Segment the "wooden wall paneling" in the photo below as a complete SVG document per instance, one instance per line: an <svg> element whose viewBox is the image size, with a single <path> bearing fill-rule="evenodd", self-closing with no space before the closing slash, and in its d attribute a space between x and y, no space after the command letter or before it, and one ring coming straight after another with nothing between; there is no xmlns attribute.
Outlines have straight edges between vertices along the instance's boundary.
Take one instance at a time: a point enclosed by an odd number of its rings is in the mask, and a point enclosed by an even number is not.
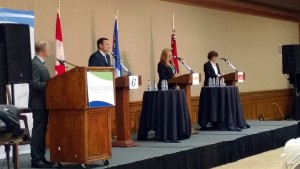
<svg viewBox="0 0 300 169"><path fill-rule="evenodd" d="M244 111L244 115L246 119L258 119L259 114L262 114L265 119L265 120L276 119L281 119L282 115L281 115L280 111L282 112L284 116L288 116L291 110L292 104L291 100L292 100L293 95L292 94L292 90L288 89L283 89L285 90L263 91L257 92L241 93L241 98L242 106ZM278 109L277 107L278 104Z"/></svg>
<svg viewBox="0 0 300 169"><path fill-rule="evenodd" d="M191 117L191 122L193 123L197 123L198 121L198 117L199 101L199 97L192 97L191 100L192 110L191 115L190 119Z"/></svg>

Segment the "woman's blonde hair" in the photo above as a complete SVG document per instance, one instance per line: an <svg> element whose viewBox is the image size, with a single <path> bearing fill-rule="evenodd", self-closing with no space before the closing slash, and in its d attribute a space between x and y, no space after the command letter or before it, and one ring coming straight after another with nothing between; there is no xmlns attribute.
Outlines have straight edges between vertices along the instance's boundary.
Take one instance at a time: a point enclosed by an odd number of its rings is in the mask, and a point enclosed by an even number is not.
<svg viewBox="0 0 300 169"><path fill-rule="evenodd" d="M173 56L172 58L168 63L168 58L170 57L169 54L172 53L171 49L167 48L166 48L162 50L160 58L160 62L164 63L166 65L173 65L174 67Z"/></svg>

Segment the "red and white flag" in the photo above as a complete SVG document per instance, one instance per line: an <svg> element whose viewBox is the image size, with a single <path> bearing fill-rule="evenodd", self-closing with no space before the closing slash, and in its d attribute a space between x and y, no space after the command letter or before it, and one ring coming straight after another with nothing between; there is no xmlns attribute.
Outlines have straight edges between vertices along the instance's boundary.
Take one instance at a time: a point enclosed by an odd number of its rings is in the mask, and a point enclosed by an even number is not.
<svg viewBox="0 0 300 169"><path fill-rule="evenodd" d="M176 73L179 73L178 60L177 52L176 39L175 33L174 18L174 13L173 15L173 26L172 30L171 43L171 48L173 57L173 61L175 65Z"/></svg>
<svg viewBox="0 0 300 169"><path fill-rule="evenodd" d="M55 69L56 75L59 75L65 72L66 70L66 68L64 64L65 57L64 56L64 49L63 44L62 33L60 21L60 4L57 12L56 25L56 45L55 52L56 56L55 63Z"/></svg>

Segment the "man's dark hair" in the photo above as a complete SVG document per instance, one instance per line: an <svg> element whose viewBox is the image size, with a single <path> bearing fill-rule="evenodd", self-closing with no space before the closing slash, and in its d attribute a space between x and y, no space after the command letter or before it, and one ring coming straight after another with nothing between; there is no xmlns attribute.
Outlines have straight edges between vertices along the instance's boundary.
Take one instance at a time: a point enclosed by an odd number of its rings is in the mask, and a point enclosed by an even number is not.
<svg viewBox="0 0 300 169"><path fill-rule="evenodd" d="M102 44L103 44L104 40L109 40L107 38L103 38L103 37L97 40L97 47L99 50L99 45Z"/></svg>
<svg viewBox="0 0 300 169"><path fill-rule="evenodd" d="M218 57L218 53L215 51L210 51L208 54L207 58L210 60L211 60L213 56L214 56Z"/></svg>

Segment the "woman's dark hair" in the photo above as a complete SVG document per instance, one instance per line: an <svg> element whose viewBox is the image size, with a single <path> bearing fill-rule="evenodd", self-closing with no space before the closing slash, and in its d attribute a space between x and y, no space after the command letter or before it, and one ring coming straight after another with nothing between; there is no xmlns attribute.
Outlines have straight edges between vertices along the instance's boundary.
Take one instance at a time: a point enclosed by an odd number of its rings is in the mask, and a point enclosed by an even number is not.
<svg viewBox="0 0 300 169"><path fill-rule="evenodd" d="M210 51L208 54L207 58L210 60L211 60L213 56L214 56L218 57L218 53L215 51Z"/></svg>

